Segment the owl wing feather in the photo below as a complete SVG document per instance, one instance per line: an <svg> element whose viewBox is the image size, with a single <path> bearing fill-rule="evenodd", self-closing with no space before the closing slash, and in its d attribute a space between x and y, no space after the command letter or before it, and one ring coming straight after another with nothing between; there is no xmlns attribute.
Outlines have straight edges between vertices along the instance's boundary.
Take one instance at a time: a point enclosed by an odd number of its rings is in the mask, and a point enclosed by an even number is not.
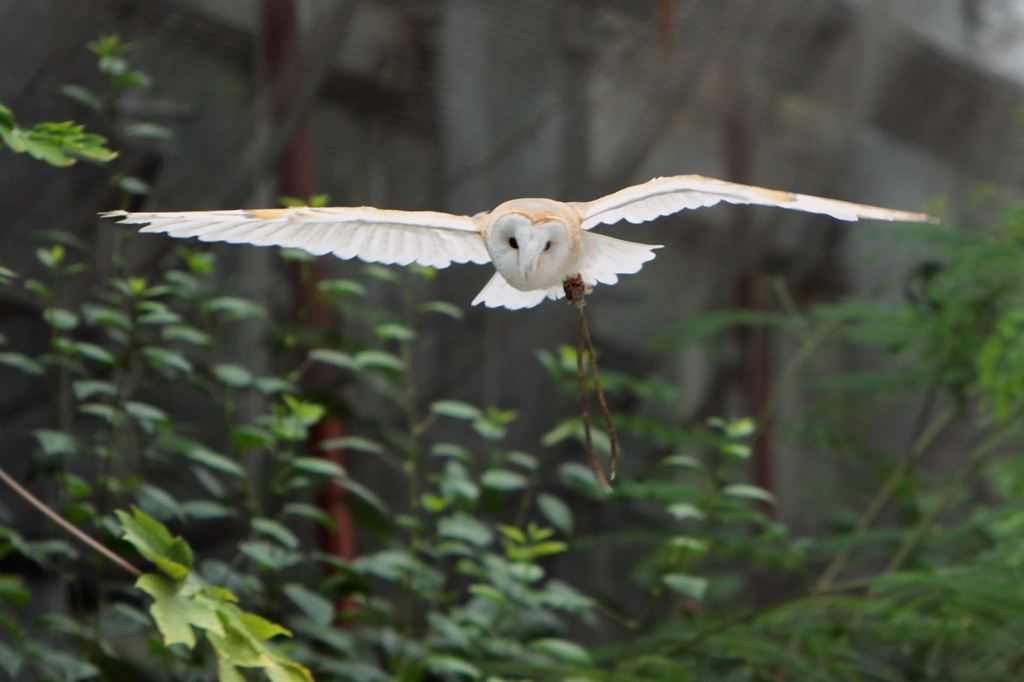
<svg viewBox="0 0 1024 682"><path fill-rule="evenodd" d="M733 183L696 175L684 175L652 179L646 183L626 188L591 202L582 204L583 218L582 229L589 230L601 223L612 224L624 219L632 223L640 223L683 210L712 206L721 202L770 206L828 215L840 220L849 221L872 219L893 221L938 223L937 219L926 214L888 209Z"/></svg>
<svg viewBox="0 0 1024 682"><path fill-rule="evenodd" d="M581 241L581 254L576 266L579 274L587 285L594 286L598 284L616 284L620 274L634 274L640 271L644 264L655 257L654 250L662 247L625 241L594 233L583 233ZM564 288L560 285L544 289L521 291L511 286L498 271L493 276L473 301L472 305L484 304L488 308L504 307L513 310L534 307L546 299L557 300L565 297Z"/></svg>
<svg viewBox="0 0 1024 682"><path fill-rule="evenodd" d="M634 274L640 271L645 263L655 258L654 250L663 247L626 241L595 233L582 233L581 238L581 253L578 265L578 271L584 282L589 285L604 284L611 285L617 283L619 274Z"/></svg>
<svg viewBox="0 0 1024 682"><path fill-rule="evenodd" d="M453 263L471 262L481 264L491 262L482 238L473 219L440 212L387 210L368 207L350 208L346 207L326 208L300 207L296 208L160 213L131 213L116 211L102 215L119 219L122 224L145 224L140 233L166 233L174 237L196 237L202 241L219 241L301 249L316 255L331 253L342 259L358 258L367 262L406 265L414 262L422 266L444 268Z"/></svg>
<svg viewBox="0 0 1024 682"><path fill-rule="evenodd" d="M535 307L546 299L557 300L565 296L563 287L559 285L545 289L540 289L529 291L522 291L511 286L499 272L495 272L493 276L475 298L471 304L475 306L482 303L486 308L495 308L502 307L513 310Z"/></svg>

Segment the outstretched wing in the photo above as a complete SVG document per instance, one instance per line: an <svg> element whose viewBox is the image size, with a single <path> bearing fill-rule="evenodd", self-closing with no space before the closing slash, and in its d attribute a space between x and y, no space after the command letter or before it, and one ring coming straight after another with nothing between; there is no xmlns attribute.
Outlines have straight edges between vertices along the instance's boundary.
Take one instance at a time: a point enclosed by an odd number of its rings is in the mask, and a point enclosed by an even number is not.
<svg viewBox="0 0 1024 682"><path fill-rule="evenodd" d="M583 205L583 229L588 230L602 223L612 224L624 219L632 223L644 222L682 210L713 206L721 202L770 206L828 215L840 220L851 221L862 219L938 223L937 219L927 214L893 210L733 183L695 175L684 175L655 179L643 184L627 188Z"/></svg>
<svg viewBox="0 0 1024 682"><path fill-rule="evenodd" d="M406 265L414 263L443 269L453 263L473 262L481 264L491 262L482 238L472 218L436 212L388 210L367 207L301 208L182 212L178 213L130 213L115 210L103 216L120 218L123 224L147 224L139 231L146 233L166 233L174 237L196 237L203 241L219 241L301 249L316 255L331 253L342 259L359 258L367 262Z"/></svg>

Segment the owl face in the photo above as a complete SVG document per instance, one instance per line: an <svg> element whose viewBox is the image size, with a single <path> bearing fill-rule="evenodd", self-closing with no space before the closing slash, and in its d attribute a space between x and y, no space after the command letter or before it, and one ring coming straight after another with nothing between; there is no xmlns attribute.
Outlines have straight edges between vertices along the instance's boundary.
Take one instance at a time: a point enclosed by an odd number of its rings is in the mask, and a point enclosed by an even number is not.
<svg viewBox="0 0 1024 682"><path fill-rule="evenodd" d="M511 210L496 215L486 235L485 243L494 265L510 285L519 290L526 291L548 288L562 283L567 276L573 274L579 255L579 243L578 226L575 235L562 216L552 213Z"/></svg>

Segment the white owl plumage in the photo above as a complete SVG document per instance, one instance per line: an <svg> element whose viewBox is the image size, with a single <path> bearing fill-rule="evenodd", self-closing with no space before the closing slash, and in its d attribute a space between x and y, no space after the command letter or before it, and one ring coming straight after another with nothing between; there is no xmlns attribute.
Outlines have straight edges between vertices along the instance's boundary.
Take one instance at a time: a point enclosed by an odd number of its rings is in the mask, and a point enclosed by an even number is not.
<svg viewBox="0 0 1024 682"><path fill-rule="evenodd" d="M637 224L682 210L712 206L719 203L765 205L826 215L845 221L868 219L909 222L938 222L926 214L886 209L732 183L694 175L657 178L589 202L569 203L546 199L519 199L505 202L491 211L469 217L438 212L390 210L367 207L298 208L152 213L116 211L104 214L126 224L145 224L142 233L165 233L175 237L302 249L316 255L332 254L344 260L357 257L366 262L446 268L453 263L494 263L496 273L472 303L514 309L534 307L546 298L557 299L564 296L562 282L578 274L586 285L616 284L619 275L636 273L653 257L656 246L624 241L590 231L599 224L613 224L622 220Z"/></svg>

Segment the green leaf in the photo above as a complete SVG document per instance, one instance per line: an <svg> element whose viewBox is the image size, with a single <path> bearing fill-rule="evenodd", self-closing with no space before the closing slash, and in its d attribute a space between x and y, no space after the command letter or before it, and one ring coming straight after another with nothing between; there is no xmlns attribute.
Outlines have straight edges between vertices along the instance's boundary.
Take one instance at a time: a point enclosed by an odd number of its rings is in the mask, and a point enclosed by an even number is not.
<svg viewBox="0 0 1024 682"><path fill-rule="evenodd" d="M237 549L253 560L262 567L269 570L279 570L300 563L303 557L300 553L285 549L278 545L263 541L240 542Z"/></svg>
<svg viewBox="0 0 1024 682"><path fill-rule="evenodd" d="M744 484L734 484L726 486L723 490L723 493L730 496L747 499L752 499L774 504L776 498L770 492L762 488L756 486Z"/></svg>
<svg viewBox="0 0 1024 682"><path fill-rule="evenodd" d="M245 478L246 474L245 469L234 460L211 450L199 444L188 441L189 445L177 451L190 460L215 470L240 478Z"/></svg>
<svg viewBox="0 0 1024 682"><path fill-rule="evenodd" d="M171 324L162 328L161 333L161 338L165 341L180 341L194 345L205 347L210 345L211 341L209 335L202 331L193 327L185 325L177 325Z"/></svg>
<svg viewBox="0 0 1024 682"><path fill-rule="evenodd" d="M506 431L504 427L489 419L484 418L476 420L472 423L472 427L479 435L488 440L495 441L501 440L505 437Z"/></svg>
<svg viewBox="0 0 1024 682"><path fill-rule="evenodd" d="M736 440L748 437L754 434L756 430L756 423L754 419L749 417L743 418L733 418L726 421L719 418L712 418L708 419L707 423L722 430L727 438Z"/></svg>
<svg viewBox="0 0 1024 682"><path fill-rule="evenodd" d="M508 603L508 599L499 591L493 587L486 584L478 583L469 586L468 591L475 596L503 605Z"/></svg>
<svg viewBox="0 0 1024 682"><path fill-rule="evenodd" d="M312 262L316 260L316 256L302 249L294 248L280 248L279 253L280 258L287 262ZM288 197L281 197L282 204L291 199ZM288 206L291 204L284 204Z"/></svg>
<svg viewBox="0 0 1024 682"><path fill-rule="evenodd" d="M270 432L254 427L243 427L231 430L231 439L233 449L238 452L243 452L248 450L263 449L273 447L275 440L273 436Z"/></svg>
<svg viewBox="0 0 1024 682"><path fill-rule="evenodd" d="M130 71L130 72L118 75L115 80L118 86L124 88L148 88L151 84L151 78L146 74L140 71Z"/></svg>
<svg viewBox="0 0 1024 682"><path fill-rule="evenodd" d="M118 56L107 54L101 56L98 66L101 71L109 75L115 76L122 75L128 71L128 64L126 60Z"/></svg>
<svg viewBox="0 0 1024 682"><path fill-rule="evenodd" d="M244 388L252 384L253 380L253 376L251 372L241 365L229 363L221 363L213 366L212 370L217 379L223 383L234 388Z"/></svg>
<svg viewBox="0 0 1024 682"><path fill-rule="evenodd" d="M338 464L328 459L317 457L301 457L294 459L291 463L292 467L301 471L319 476L332 477L344 477L347 475L345 470Z"/></svg>
<svg viewBox="0 0 1024 682"><path fill-rule="evenodd" d="M96 416L106 421L111 424L117 423L123 415L112 406L101 403L92 402L82 404L79 408L80 413Z"/></svg>
<svg viewBox="0 0 1024 682"><path fill-rule="evenodd" d="M43 313L43 317L46 322L56 329L63 331L73 329L78 326L78 317L70 311L60 308L47 308Z"/></svg>
<svg viewBox="0 0 1024 682"><path fill-rule="evenodd" d="M478 408L467 403L451 400L444 400L432 403L430 408L433 413L458 419L469 420L477 420L483 418L483 412Z"/></svg>
<svg viewBox="0 0 1024 682"><path fill-rule="evenodd" d="M0 669L4 670L7 674L9 679L16 679L24 661L24 656L1 642L0 643Z"/></svg>
<svg viewBox="0 0 1024 682"><path fill-rule="evenodd" d="M512 451L508 453L508 461L516 464L530 471L536 470L539 463L538 460L535 456L519 451Z"/></svg>
<svg viewBox="0 0 1024 682"><path fill-rule="evenodd" d="M359 353L355 356L355 361L359 369L375 368L388 369L400 372L404 370L404 364L401 359L394 355L380 350L366 350Z"/></svg>
<svg viewBox="0 0 1024 682"><path fill-rule="evenodd" d="M563 500L556 496L548 493L541 493L537 499L537 505L541 513L548 522L567 536L572 534L574 526L574 516L572 510Z"/></svg>
<svg viewBox="0 0 1024 682"><path fill-rule="evenodd" d="M541 441L543 445L550 447L570 438L574 438L583 445L586 441L585 429L582 419L577 417L562 422L542 437ZM598 428L591 428L591 435L595 450L605 455L610 454L610 439L604 431Z"/></svg>
<svg viewBox="0 0 1024 682"><path fill-rule="evenodd" d="M95 111L102 110L102 104L100 98L87 89L76 85L66 85L61 88L61 92L65 95L85 106Z"/></svg>
<svg viewBox="0 0 1024 682"><path fill-rule="evenodd" d="M149 404L137 401L125 401L124 408L126 412L141 422L160 423L169 423L169 416L162 410Z"/></svg>
<svg viewBox="0 0 1024 682"><path fill-rule="evenodd" d="M238 297L226 296L212 299L204 303L202 306L207 312L217 312L224 313L227 319L242 319L265 316L265 311L259 306L251 301Z"/></svg>
<svg viewBox="0 0 1024 682"><path fill-rule="evenodd" d="M672 548L688 550L696 554L703 554L707 552L708 547L705 541L695 538L687 536L677 536L670 539L668 543Z"/></svg>
<svg viewBox="0 0 1024 682"><path fill-rule="evenodd" d="M289 503L283 506L283 513L294 515L310 519L332 532L337 530L337 525L333 518L322 509L314 505L305 503Z"/></svg>
<svg viewBox="0 0 1024 682"><path fill-rule="evenodd" d="M16 122L12 111L8 108L0 104L0 129L8 130L8 131L16 127Z"/></svg>
<svg viewBox="0 0 1024 682"><path fill-rule="evenodd" d="M483 675L477 667L462 659L454 656L441 654L430 654L424 661L424 666L430 671L438 675L459 675L474 679L478 679Z"/></svg>
<svg viewBox="0 0 1024 682"><path fill-rule="evenodd" d="M749 459L753 452L751 447L745 444L730 442L719 445L719 451L723 454L736 457L740 459Z"/></svg>
<svg viewBox="0 0 1024 682"><path fill-rule="evenodd" d="M376 335L382 340L388 340L411 341L416 338L416 332L412 329L403 325L392 323L376 326L375 331Z"/></svg>
<svg viewBox="0 0 1024 682"><path fill-rule="evenodd" d="M184 502L179 505L181 511L184 516L198 520L202 520L224 518L231 518L237 515L235 510L222 504L213 501L205 500L192 500Z"/></svg>
<svg viewBox="0 0 1024 682"><path fill-rule="evenodd" d="M493 539L493 533L487 525L468 515L462 513L440 519L438 523L438 534L443 537L461 540L478 547L484 547L490 544Z"/></svg>
<svg viewBox="0 0 1024 682"><path fill-rule="evenodd" d="M556 541L536 543L526 549L533 558L538 558L545 556L562 553L567 551L568 547L567 543Z"/></svg>
<svg viewBox="0 0 1024 682"><path fill-rule="evenodd" d="M675 466L702 470L703 466L699 459L690 455L676 454L665 458L660 461L658 465L667 466Z"/></svg>
<svg viewBox="0 0 1024 682"><path fill-rule="evenodd" d="M578 429L576 420L568 420L560 423L553 429L543 436L541 441L543 445L550 447L574 436Z"/></svg>
<svg viewBox="0 0 1024 682"><path fill-rule="evenodd" d="M310 620L322 627L328 627L333 623L335 610L331 601L297 583L290 583L283 586L283 590L287 597L308 616Z"/></svg>
<svg viewBox="0 0 1024 682"><path fill-rule="evenodd" d="M590 468L576 462L566 462L559 466L559 474L562 481L569 488L593 500L605 500L611 495L599 486Z"/></svg>
<svg viewBox="0 0 1024 682"><path fill-rule="evenodd" d="M59 479L66 490L68 495L73 498L86 498L92 496L92 487L82 478L70 473L67 473L60 476Z"/></svg>
<svg viewBox="0 0 1024 682"><path fill-rule="evenodd" d="M299 547L299 539L294 533L282 524L271 519L258 517L251 520L251 527L257 532L269 536L276 540L287 549L294 550Z"/></svg>
<svg viewBox="0 0 1024 682"><path fill-rule="evenodd" d="M507 538L518 544L527 544L527 538L524 532L518 528L499 523L496 527L501 534Z"/></svg>
<svg viewBox="0 0 1024 682"><path fill-rule="evenodd" d="M268 376L266 377L257 378L254 382L255 387L262 393L266 395L271 395L281 393L293 393L298 392L295 384L279 377Z"/></svg>
<svg viewBox="0 0 1024 682"><path fill-rule="evenodd" d="M149 360L151 365L158 371L179 371L187 374L193 372L192 363L179 352L174 350L152 346L141 349L143 354Z"/></svg>
<svg viewBox="0 0 1024 682"><path fill-rule="evenodd" d="M381 454L384 450L383 445L367 438L355 436L347 436L329 439L320 442L319 446L321 450L351 450L376 454Z"/></svg>
<svg viewBox="0 0 1024 682"><path fill-rule="evenodd" d="M118 187L125 193L135 196L148 196L151 190L150 185L141 179L133 176L126 176L119 179L117 183Z"/></svg>
<svg viewBox="0 0 1024 682"><path fill-rule="evenodd" d="M429 301L421 304L417 306L417 311L421 313L430 312L441 314L457 320L461 320L465 317L463 311L458 307L450 303L443 301Z"/></svg>
<svg viewBox="0 0 1024 682"><path fill-rule="evenodd" d="M384 266L373 264L368 264L364 269L367 275L384 281L397 282L398 278L394 271Z"/></svg>
<svg viewBox="0 0 1024 682"><path fill-rule="evenodd" d="M127 331L131 330L131 322L128 316L121 311L110 307L93 304L86 304L81 307L82 312L89 324L113 327Z"/></svg>
<svg viewBox="0 0 1024 682"><path fill-rule="evenodd" d="M102 364L113 365L116 361L115 356L109 351L101 346L95 344L84 342L76 342L75 347L80 354Z"/></svg>
<svg viewBox="0 0 1024 682"><path fill-rule="evenodd" d="M45 429L36 429L33 433L40 445L44 453L49 456L68 455L73 455L77 450L77 446L74 438L68 434L60 431Z"/></svg>
<svg viewBox="0 0 1024 682"><path fill-rule="evenodd" d="M131 515L121 510L115 511L124 531L122 538L133 545L141 555L155 564L165 573L175 580L183 580L192 567L193 557L191 549L181 537L172 537L166 527L134 506Z"/></svg>
<svg viewBox="0 0 1024 682"><path fill-rule="evenodd" d="M533 650L576 665L588 665L592 662L589 653L579 645L563 639L553 638L543 638L529 643L529 648Z"/></svg>
<svg viewBox="0 0 1024 682"><path fill-rule="evenodd" d="M310 351L307 356L310 360L324 363L354 371L359 371L360 367L357 361L350 354L339 351L327 349L316 349Z"/></svg>
<svg viewBox="0 0 1024 682"><path fill-rule="evenodd" d="M507 491L517 490L525 488L528 482L525 476L508 470L490 470L481 475L480 482L484 487L496 490Z"/></svg>
<svg viewBox="0 0 1024 682"><path fill-rule="evenodd" d="M249 632L252 636L261 641L267 640L282 635L291 637L293 635L288 629L253 614L243 612L236 615L239 620Z"/></svg>
<svg viewBox="0 0 1024 682"><path fill-rule="evenodd" d="M366 292L365 287L360 283L352 280L342 279L335 279L333 280L325 280L318 283L318 290L323 293L331 295L349 295L364 296Z"/></svg>
<svg viewBox="0 0 1024 682"><path fill-rule="evenodd" d="M52 301L54 297L53 291L43 283L36 281L38 280L28 279L23 284L24 288L49 301Z"/></svg>
<svg viewBox="0 0 1024 682"><path fill-rule="evenodd" d="M209 604L201 601L197 603L189 597L197 591L196 587L182 582L174 584L155 574L148 574L140 577L134 586L150 595L155 600L150 608L150 612L164 640L165 645L182 644L191 649L197 643L191 625L193 619L206 624L217 620L216 613Z"/></svg>
<svg viewBox="0 0 1024 682"><path fill-rule="evenodd" d="M181 316L173 311L164 303L150 300L140 302L137 306L140 313L138 320L139 324L154 325L179 325L182 321ZM151 289L145 294L148 296L153 294ZM154 287L153 289L167 288L165 287Z"/></svg>
<svg viewBox="0 0 1024 682"><path fill-rule="evenodd" d="M389 514L388 507L378 496L365 486L347 477L343 478L337 479L334 482L342 487L354 496L372 507L380 514L386 518Z"/></svg>
<svg viewBox="0 0 1024 682"><path fill-rule="evenodd" d="M708 579L680 573L671 573L663 576L662 580L664 584L674 591L685 595L699 601L703 598L706 592L708 584Z"/></svg>
<svg viewBox="0 0 1024 682"><path fill-rule="evenodd" d="M0 364L7 365L18 369L28 374L40 376L44 374L44 368L40 363L20 353L8 352L4 352L0 354Z"/></svg>
<svg viewBox="0 0 1024 682"><path fill-rule="evenodd" d="M91 380L82 379L73 381L72 385L75 396L78 400L83 401L98 395L113 397L117 395L117 387L112 383L107 381Z"/></svg>
<svg viewBox="0 0 1024 682"><path fill-rule="evenodd" d="M24 238L28 241L50 243L72 248L84 252L89 250L89 245L83 240L75 235L63 230L35 230ZM51 249L49 257L52 260L57 256L60 256L55 260L63 260L66 252L56 252ZM71 266L65 272L78 266L85 267L84 263L78 263ZM12 272L11 276L16 276Z"/></svg>
<svg viewBox="0 0 1024 682"><path fill-rule="evenodd" d="M177 500L162 488L147 483L139 486L135 489L136 498L140 508L158 519L184 518L184 514Z"/></svg>
<svg viewBox="0 0 1024 682"><path fill-rule="evenodd" d="M705 518L705 514L693 504L684 502L677 502L666 507L666 512L675 519L680 521L689 519L702 520Z"/></svg>
<svg viewBox="0 0 1024 682"><path fill-rule="evenodd" d="M176 138L174 132L167 127L147 122L139 122L128 125L124 128L123 135L126 137L131 137L172 141Z"/></svg>
<svg viewBox="0 0 1024 682"><path fill-rule="evenodd" d="M474 501L478 498L480 493L479 486L470 478L466 469L459 461L450 460L445 465L444 474L441 480L441 492L446 497L460 497L466 500Z"/></svg>
<svg viewBox="0 0 1024 682"><path fill-rule="evenodd" d="M443 458L452 458L472 465L474 459L469 450L459 445L448 443L437 443L431 449L431 454L436 457Z"/></svg>

